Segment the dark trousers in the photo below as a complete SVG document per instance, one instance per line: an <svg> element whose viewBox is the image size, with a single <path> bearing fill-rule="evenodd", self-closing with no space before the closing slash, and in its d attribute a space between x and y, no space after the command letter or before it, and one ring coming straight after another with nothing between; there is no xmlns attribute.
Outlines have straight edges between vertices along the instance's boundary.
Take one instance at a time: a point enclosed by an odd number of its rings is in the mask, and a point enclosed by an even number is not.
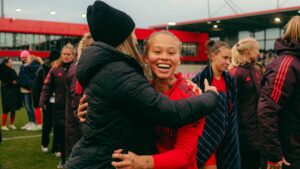
<svg viewBox="0 0 300 169"><path fill-rule="evenodd" d="M47 105L47 109L43 110L43 114L42 133L42 139L41 143L43 147L47 147L49 146L50 138L50 134L53 127L53 104L51 103ZM52 149L51 152L53 153L59 150L58 149L57 137L55 134L53 137Z"/></svg>
<svg viewBox="0 0 300 169"><path fill-rule="evenodd" d="M61 159L65 160L66 156L65 158L65 126L54 125L54 135L57 135L58 143L59 150L61 153Z"/></svg>
<svg viewBox="0 0 300 169"><path fill-rule="evenodd" d="M2 134L1 133L2 133L0 129L0 143L1 145L2 139Z"/></svg>
<svg viewBox="0 0 300 169"><path fill-rule="evenodd" d="M241 169L258 169L260 168L261 158L260 151L258 150L254 150L256 151L242 151L241 154L241 167L242 165Z"/></svg>

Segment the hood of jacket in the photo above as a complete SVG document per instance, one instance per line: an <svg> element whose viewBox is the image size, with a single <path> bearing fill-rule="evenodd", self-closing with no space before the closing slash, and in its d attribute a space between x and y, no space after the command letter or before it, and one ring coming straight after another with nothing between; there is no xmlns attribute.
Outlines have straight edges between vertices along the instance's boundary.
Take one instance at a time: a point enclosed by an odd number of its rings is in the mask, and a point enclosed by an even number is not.
<svg viewBox="0 0 300 169"><path fill-rule="evenodd" d="M106 44L101 42L96 42L91 46L86 48L83 52L79 60L78 59L76 74L79 82L84 88L88 85L90 81L95 75L98 72L106 65L113 62L117 62L121 61L125 62L134 68L139 72L143 74L143 70L140 64L132 57L125 54Z"/></svg>
<svg viewBox="0 0 300 169"><path fill-rule="evenodd" d="M293 55L299 58L300 58L300 42L292 42L288 40L284 39L283 40L280 36L280 38L276 39L274 47L275 49L275 51L278 56L283 55Z"/></svg>

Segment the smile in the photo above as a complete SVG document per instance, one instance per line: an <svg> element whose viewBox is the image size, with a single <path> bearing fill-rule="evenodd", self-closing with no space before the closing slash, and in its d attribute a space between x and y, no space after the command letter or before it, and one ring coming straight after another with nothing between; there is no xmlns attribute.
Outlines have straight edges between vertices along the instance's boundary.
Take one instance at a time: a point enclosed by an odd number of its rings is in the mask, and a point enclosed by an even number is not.
<svg viewBox="0 0 300 169"><path fill-rule="evenodd" d="M157 64L157 67L161 69L170 69L171 66L167 64Z"/></svg>

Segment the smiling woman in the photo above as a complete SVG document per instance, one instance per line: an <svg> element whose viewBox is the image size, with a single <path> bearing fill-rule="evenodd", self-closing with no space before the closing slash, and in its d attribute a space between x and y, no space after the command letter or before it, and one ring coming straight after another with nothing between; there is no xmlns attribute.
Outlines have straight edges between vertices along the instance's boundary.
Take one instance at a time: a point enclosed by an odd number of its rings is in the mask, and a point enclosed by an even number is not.
<svg viewBox="0 0 300 169"><path fill-rule="evenodd" d="M153 73L154 78L158 79L164 79L168 78L173 75L176 69L176 68L180 63L180 56L181 46L182 44L180 40L173 34L169 32L165 31L159 31L161 32L156 32L150 35L148 39L147 41L146 39L144 46L145 46L144 59L145 63L149 65Z"/></svg>
<svg viewBox="0 0 300 169"><path fill-rule="evenodd" d="M138 156L131 152L123 155L121 150L117 150L113 155L114 158L124 159L120 162L114 162L112 163L114 167L126 167L134 169L146 168L151 169L167 168L170 169L180 168L191 169L198 169L196 162L197 141L203 126L203 120L197 121L199 122L192 123L180 128L172 128L156 125L155 129L156 141L156 146L160 154L149 156ZM180 64L180 56L182 43L175 35L167 31L153 32L145 42L144 63L149 64L153 77L152 84L155 89L173 100L177 100L188 97L201 94L200 90L193 91L181 74L174 74L178 65ZM172 162L176 160L176 163Z"/></svg>

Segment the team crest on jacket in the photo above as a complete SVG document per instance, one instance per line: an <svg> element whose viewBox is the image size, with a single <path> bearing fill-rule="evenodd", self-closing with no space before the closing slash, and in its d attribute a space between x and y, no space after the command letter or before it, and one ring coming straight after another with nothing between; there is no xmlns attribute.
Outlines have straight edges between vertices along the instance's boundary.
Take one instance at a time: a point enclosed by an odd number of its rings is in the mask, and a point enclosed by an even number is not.
<svg viewBox="0 0 300 169"><path fill-rule="evenodd" d="M251 77L249 76L247 76L245 80L246 81L251 81Z"/></svg>
<svg viewBox="0 0 300 169"><path fill-rule="evenodd" d="M62 77L63 76L62 72L60 72L57 74L58 77Z"/></svg>

